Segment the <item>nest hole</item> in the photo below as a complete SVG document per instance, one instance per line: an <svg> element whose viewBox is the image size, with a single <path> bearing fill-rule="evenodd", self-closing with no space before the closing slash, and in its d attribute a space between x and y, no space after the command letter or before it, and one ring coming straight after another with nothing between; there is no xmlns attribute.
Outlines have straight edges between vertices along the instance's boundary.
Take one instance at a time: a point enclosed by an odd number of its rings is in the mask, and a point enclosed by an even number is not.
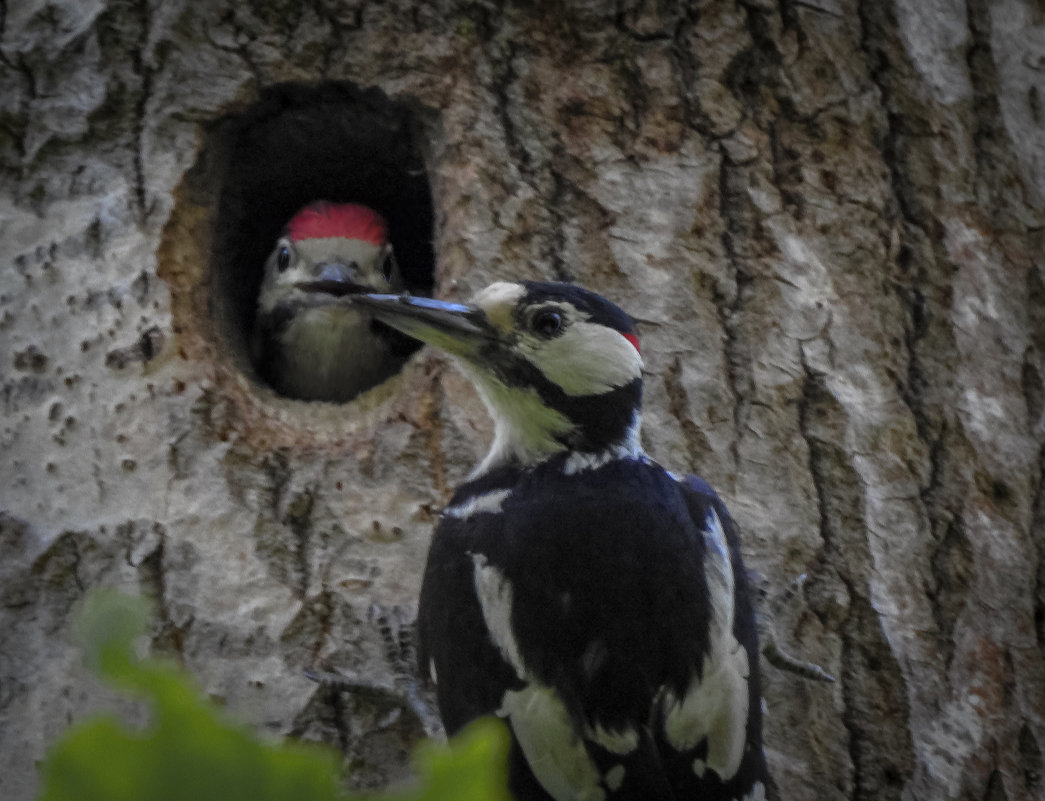
<svg viewBox="0 0 1045 801"><path fill-rule="evenodd" d="M211 312L235 362L255 381L266 383L251 356L251 340L264 264L289 219L301 208L316 201L363 203L381 214L387 222L390 240L407 290L430 295L434 280L433 213L430 185L424 159L424 109L388 99L379 89L361 89L344 81L317 84L282 83L263 90L258 100L244 111L223 117L212 132L221 163L220 189L214 221L210 270Z"/></svg>

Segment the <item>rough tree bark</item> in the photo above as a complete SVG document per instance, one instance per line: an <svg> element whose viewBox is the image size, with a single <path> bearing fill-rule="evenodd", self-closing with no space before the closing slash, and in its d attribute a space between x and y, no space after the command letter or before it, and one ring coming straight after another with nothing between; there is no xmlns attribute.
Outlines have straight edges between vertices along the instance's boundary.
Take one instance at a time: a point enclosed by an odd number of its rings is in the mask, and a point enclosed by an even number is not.
<svg viewBox="0 0 1045 801"><path fill-rule="evenodd" d="M400 375L349 406L282 400L256 380L246 356L250 247L268 248L280 213L307 191L367 192L378 179L357 177L336 153L358 146L351 127L389 125L390 137L417 155L403 181L428 173L434 223L392 194L375 201L400 214L399 235L435 245L434 293L457 298L497 278L572 279L614 298L640 320L648 375L644 443L662 464L700 472L722 491L744 530L746 558L777 592L801 572L809 577L779 636L839 678L829 687L767 668L768 748L781 799L1030 799L1045 795L1045 227L1045 13L1035 0L732 0L557 3L118 0L0 0L0 374L3 408L0 513L0 774L5 798L23 801L35 793L35 763L54 736L107 699L82 670L68 634L76 603L91 586L114 584L156 599L153 649L174 656L234 715L259 727L339 745L362 787L404 776L406 748L422 734L386 654L380 629L409 620L434 514L482 452L489 425L473 392L437 353L418 351ZM261 120L275 102L275 140L244 158L237 132ZM341 693L309 682L304 667L328 665L373 689ZM333 93L331 135L314 91Z"/></svg>

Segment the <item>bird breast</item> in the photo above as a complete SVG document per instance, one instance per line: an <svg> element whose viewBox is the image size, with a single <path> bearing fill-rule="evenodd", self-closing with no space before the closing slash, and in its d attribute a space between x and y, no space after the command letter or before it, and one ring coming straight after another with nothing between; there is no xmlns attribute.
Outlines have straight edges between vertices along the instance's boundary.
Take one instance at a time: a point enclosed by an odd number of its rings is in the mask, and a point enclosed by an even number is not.
<svg viewBox="0 0 1045 801"><path fill-rule="evenodd" d="M283 371L282 382L288 391L297 397L332 400L345 399L367 385L373 385L395 369L398 363L393 363L384 342L372 332L370 318L342 306L305 309L296 314L280 337Z"/></svg>

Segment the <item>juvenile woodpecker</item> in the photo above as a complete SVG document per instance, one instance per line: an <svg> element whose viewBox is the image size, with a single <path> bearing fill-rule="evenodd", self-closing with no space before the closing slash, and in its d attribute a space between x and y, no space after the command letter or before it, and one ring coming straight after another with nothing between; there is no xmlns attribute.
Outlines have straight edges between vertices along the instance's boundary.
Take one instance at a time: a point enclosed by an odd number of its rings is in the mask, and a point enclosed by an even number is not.
<svg viewBox="0 0 1045 801"><path fill-rule="evenodd" d="M345 294L378 291L399 291L404 285L388 239L386 223L378 213L362 205L319 202L303 208L290 220L267 260L259 294L253 344L255 362L266 381L281 394L296 399L343 402L384 380L400 368L405 356L401 336L358 309L337 301Z"/></svg>
<svg viewBox="0 0 1045 801"><path fill-rule="evenodd" d="M450 734L477 717L496 715L506 720L514 738L509 758L510 787L518 801L763 801L766 790L756 629L735 525L721 500L703 479L670 473L645 455L639 441L643 364L631 318L604 298L570 284L496 283L478 293L471 306L388 294L361 295L351 300L378 319L456 356L488 407L496 426L492 448L444 510L431 543L420 599L418 620L420 665L435 682L441 718Z"/></svg>

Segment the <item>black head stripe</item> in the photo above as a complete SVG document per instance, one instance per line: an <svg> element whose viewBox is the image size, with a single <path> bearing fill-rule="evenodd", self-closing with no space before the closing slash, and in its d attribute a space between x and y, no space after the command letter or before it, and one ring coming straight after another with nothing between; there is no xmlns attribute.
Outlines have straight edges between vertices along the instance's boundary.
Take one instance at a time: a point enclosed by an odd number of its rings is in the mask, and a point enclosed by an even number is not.
<svg viewBox="0 0 1045 801"><path fill-rule="evenodd" d="M623 441L628 430L635 421L635 415L641 407L642 395L642 380L636 379L631 382L601 395L582 398L563 396L557 399L558 407L577 427L575 431L568 433L561 438L566 445L576 450L596 452Z"/></svg>
<svg viewBox="0 0 1045 801"><path fill-rule="evenodd" d="M586 289L566 283L523 281L527 294L519 306L526 307L546 301L563 301L590 315L591 321L624 333L635 333L632 319L619 307L602 297Z"/></svg>

